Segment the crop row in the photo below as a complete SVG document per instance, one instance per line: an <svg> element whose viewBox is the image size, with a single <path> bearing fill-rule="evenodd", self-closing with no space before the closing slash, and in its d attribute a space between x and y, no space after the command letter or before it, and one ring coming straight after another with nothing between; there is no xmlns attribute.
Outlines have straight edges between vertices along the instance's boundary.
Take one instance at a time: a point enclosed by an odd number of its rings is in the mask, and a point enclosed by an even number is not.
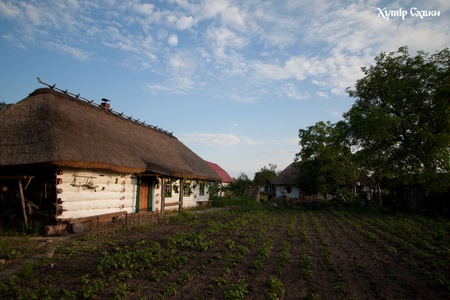
<svg viewBox="0 0 450 300"><path fill-rule="evenodd" d="M0 285L0 298L37 299L189 299L202 298L241 299L260 298L271 299L294 298L390 298L397 294L390 294L390 287L394 286L400 296L411 296L408 292L412 287L402 282L407 272L408 278L424 279L433 287L445 292L449 289L449 226L442 219L434 222L430 219L414 216L407 216L398 218L343 210L325 211L281 210L226 210L205 214L185 214L165 219L162 225L139 228L110 236L91 237L76 241L67 247L59 247L52 262L45 261ZM392 281L386 286L385 273ZM426 226L425 234L419 229Z"/></svg>

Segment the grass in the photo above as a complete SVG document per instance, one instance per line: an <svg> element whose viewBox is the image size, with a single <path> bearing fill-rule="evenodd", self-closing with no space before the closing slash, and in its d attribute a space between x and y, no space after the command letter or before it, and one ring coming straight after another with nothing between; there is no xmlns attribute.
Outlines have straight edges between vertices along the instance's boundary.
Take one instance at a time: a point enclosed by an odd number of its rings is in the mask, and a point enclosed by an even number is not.
<svg viewBox="0 0 450 300"><path fill-rule="evenodd" d="M248 198L242 197L244 198L229 198L219 197L221 198L216 198L212 199L212 206L215 207L230 207L251 208L262 208L263 206L259 203L254 200L255 199Z"/></svg>

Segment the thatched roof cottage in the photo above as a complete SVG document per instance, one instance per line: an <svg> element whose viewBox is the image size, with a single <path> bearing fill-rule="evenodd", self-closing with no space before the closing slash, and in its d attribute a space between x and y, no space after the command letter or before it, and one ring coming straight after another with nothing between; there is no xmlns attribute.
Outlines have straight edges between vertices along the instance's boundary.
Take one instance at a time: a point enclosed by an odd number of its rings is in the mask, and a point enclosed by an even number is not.
<svg viewBox="0 0 450 300"><path fill-rule="evenodd" d="M294 161L288 166L275 178L271 182L273 192L275 197L281 197L284 195L284 191L286 190L289 198L300 198L300 189L298 185L299 169Z"/></svg>
<svg viewBox="0 0 450 300"><path fill-rule="evenodd" d="M51 212L57 221L122 212L133 213L145 211L163 211L175 195L169 192L166 183L172 188L179 184L178 197L172 202L174 206L194 206L199 197L203 199L208 197L204 190L202 195L194 195L193 186L197 188L208 181L222 181L219 175L201 158L170 133L110 110L108 102L98 105L74 95L49 88L43 88L35 91L26 98L0 112L0 206L12 216L17 208L13 203L20 202L30 214L33 209L36 213Z"/></svg>

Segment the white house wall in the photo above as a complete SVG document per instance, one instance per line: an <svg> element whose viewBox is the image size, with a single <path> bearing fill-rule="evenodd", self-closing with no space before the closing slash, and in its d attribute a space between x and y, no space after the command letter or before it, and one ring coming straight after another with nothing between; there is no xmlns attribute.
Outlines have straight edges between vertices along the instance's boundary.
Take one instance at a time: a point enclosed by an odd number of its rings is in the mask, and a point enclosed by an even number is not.
<svg viewBox="0 0 450 300"><path fill-rule="evenodd" d="M191 191L192 191L191 195L183 198L183 208L190 208L198 206L198 202L207 201L209 200L209 186L206 182L205 189L205 194L201 196L200 193L200 183L193 181L191 184ZM178 193L172 188L172 197L165 197L165 202L166 204L170 203L174 203L179 201L179 193L183 191L183 187L180 188L180 181L178 180L172 183L172 187L174 185L178 186ZM155 208L161 209L161 184L160 187L154 190L154 203L153 210L157 209ZM178 206L168 206L164 208L167 210L173 210L178 209Z"/></svg>
<svg viewBox="0 0 450 300"><path fill-rule="evenodd" d="M289 198L299 198L300 196L300 190L298 187L290 186L291 192L287 194ZM282 197L284 194L285 186L276 186L275 189L275 197Z"/></svg>
<svg viewBox="0 0 450 300"><path fill-rule="evenodd" d="M79 218L106 214L118 212L124 212L131 213L135 212L137 179L131 174L126 175L113 172L70 169L63 169L61 175L57 175L57 188L61 192L58 194L60 208L62 208L62 214L58 215L57 219Z"/></svg>

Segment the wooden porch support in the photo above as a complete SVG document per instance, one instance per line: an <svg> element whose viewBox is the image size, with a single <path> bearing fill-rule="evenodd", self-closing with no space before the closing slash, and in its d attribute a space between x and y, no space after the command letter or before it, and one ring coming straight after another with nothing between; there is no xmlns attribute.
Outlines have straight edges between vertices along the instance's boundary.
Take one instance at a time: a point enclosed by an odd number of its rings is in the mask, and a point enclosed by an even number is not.
<svg viewBox="0 0 450 300"><path fill-rule="evenodd" d="M164 216L165 202L165 185L166 185L165 181L165 177L163 175L161 178L161 210L160 208L161 214L161 218L165 217Z"/></svg>
<svg viewBox="0 0 450 300"><path fill-rule="evenodd" d="M25 201L22 184L20 180L18 180L19 192L20 192L21 202L23 212L23 216L24 220L25 228L28 229L28 223L26 210Z"/></svg>
<svg viewBox="0 0 450 300"><path fill-rule="evenodd" d="M179 213L183 212L182 211L183 205L184 187L184 180L182 179L180 179L180 183L179 196Z"/></svg>

